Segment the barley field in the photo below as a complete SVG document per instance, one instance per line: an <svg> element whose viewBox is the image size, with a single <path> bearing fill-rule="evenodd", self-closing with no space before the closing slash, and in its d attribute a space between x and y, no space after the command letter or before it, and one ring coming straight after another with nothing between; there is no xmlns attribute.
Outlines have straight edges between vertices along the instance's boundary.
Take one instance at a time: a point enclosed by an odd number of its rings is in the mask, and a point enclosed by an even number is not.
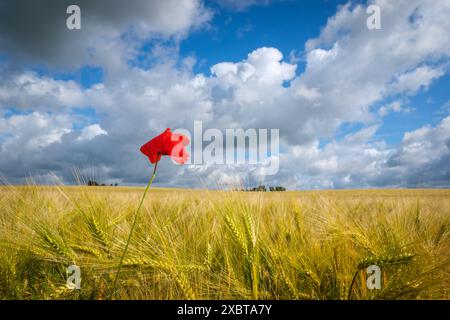
<svg viewBox="0 0 450 320"><path fill-rule="evenodd" d="M298 192L249 192L165 189L151 188L138 217L137 226L129 245L115 290L112 285L143 188L110 187L58 186L47 187L31 186L0 186L0 299L344 299L450 299L450 190L365 190ZM366 283L370 264L381 268L381 289L368 290ZM81 268L81 287L77 290L67 285L67 267L75 264Z"/></svg>

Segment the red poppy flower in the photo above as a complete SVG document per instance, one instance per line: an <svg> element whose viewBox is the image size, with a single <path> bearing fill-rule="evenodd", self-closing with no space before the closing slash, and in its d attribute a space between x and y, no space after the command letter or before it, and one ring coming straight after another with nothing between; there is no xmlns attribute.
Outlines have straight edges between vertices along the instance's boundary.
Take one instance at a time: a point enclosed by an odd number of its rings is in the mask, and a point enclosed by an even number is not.
<svg viewBox="0 0 450 320"><path fill-rule="evenodd" d="M185 146L189 144L189 139L184 135L176 133L172 133L170 128L167 128L165 131L142 146L140 149L141 152L148 157L151 163L155 163L161 159L161 156L166 155L171 157L175 161L180 164L184 164L188 159L189 155L185 149Z"/></svg>

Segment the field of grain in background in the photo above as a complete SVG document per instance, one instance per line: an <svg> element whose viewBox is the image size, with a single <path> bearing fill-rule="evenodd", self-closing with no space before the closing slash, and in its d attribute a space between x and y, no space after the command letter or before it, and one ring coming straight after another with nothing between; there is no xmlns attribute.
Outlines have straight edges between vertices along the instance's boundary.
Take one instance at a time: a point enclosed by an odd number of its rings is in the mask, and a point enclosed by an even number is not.
<svg viewBox="0 0 450 320"><path fill-rule="evenodd" d="M0 299L282 299L450 299L450 190L361 190L306 192L242 192L165 189L151 189L139 218L115 292L111 292L113 280L138 202L143 192L143 188L99 187L20 187L6 186L0 188ZM366 286L366 267L377 264L382 270L382 289L369 291ZM73 263L81 268L81 290L66 287L66 268Z"/></svg>

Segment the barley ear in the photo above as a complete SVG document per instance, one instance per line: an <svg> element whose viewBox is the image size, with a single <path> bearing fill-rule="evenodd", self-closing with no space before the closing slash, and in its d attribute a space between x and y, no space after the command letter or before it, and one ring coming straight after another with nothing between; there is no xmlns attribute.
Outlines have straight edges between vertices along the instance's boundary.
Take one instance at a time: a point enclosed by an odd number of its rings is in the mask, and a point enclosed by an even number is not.
<svg viewBox="0 0 450 320"><path fill-rule="evenodd" d="M248 256L248 249L243 237L237 228L236 224L234 222L229 215L226 215L225 218L226 223L231 233L233 239L238 245L241 249L245 255L247 258Z"/></svg>

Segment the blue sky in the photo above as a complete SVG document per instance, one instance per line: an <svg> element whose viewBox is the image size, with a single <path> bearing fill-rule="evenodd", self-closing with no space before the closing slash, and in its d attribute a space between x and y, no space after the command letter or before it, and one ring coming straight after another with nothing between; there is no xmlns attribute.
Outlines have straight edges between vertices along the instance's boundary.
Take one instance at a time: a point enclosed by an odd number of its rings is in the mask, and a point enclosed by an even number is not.
<svg viewBox="0 0 450 320"><path fill-rule="evenodd" d="M253 6L244 11L222 10L213 18L210 29L193 33L190 37L181 43L180 50L182 55L194 55L201 63L197 68L198 72L208 73L210 66L223 61L240 61L251 51L262 46L278 48L287 58L291 52L301 55L306 41L317 36L329 17L334 14L338 5L345 4L347 1L325 1L301 0L299 1L281 1L265 6ZM298 72L302 71L302 66L300 62Z"/></svg>
<svg viewBox="0 0 450 320"><path fill-rule="evenodd" d="M225 0L136 1L133 7L124 8L120 1L110 3L109 10L103 10L94 2L80 0L82 29L70 32L64 27L66 0L36 14L32 0L26 0L21 7L10 1L0 0L3 4L0 14L0 139L0 174L13 183L22 183L29 172L43 183L56 175L67 184L72 182L71 172L75 168L108 183L139 184L147 179L140 172L145 171L149 164L136 151L141 144L166 127L191 129L194 121L202 120L206 127L222 130L231 127L279 129L281 137L280 172L274 176L260 177L254 168L207 165L201 168L175 168L169 163L163 163L156 184L168 186L214 186L240 182L240 176L251 184L262 180L295 189L381 187L450 186L450 131L448 127L450 104L450 50L448 25L449 1L400 0L388 5L382 1L247 0L243 1ZM368 5L380 6L382 30L368 30L366 26ZM40 0L42 9L51 4L48 0Z"/></svg>

